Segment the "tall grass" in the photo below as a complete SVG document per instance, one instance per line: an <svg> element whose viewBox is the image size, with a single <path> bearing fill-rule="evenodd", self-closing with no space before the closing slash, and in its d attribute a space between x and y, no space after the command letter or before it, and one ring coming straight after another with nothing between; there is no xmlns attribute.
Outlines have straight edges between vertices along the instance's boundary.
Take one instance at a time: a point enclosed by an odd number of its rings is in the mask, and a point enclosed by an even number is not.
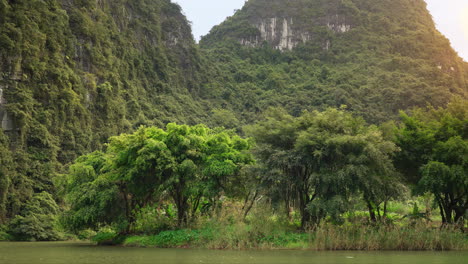
<svg viewBox="0 0 468 264"><path fill-rule="evenodd" d="M415 228L397 227L363 227L351 226L343 227L332 225L321 226L314 231L301 233L283 231L279 232L264 233L255 231L250 225L231 225L223 227L209 227L199 230L185 230L165 231L153 236L129 236L123 242L123 246L166 247L182 247L216 249L297 249L320 250L429 250L468 250L468 239L466 235L457 230L428 228L423 226Z"/></svg>
<svg viewBox="0 0 468 264"><path fill-rule="evenodd" d="M214 218L203 219L191 229L163 231L156 235L136 236L127 237L122 244L126 246L167 247L183 247L217 249L295 249L318 250L468 250L468 236L457 229L443 228L435 228L422 221L416 223L403 225L390 224L386 225L371 225L360 223L346 223L340 226L328 223L318 226L312 231L305 232L299 231L297 227L285 219L269 211L263 210L257 210L246 220L236 214L221 214Z"/></svg>
<svg viewBox="0 0 468 264"><path fill-rule="evenodd" d="M459 230L444 228L433 228L424 224L420 224L415 226L406 226L402 227L398 226L359 226L353 225L341 226L325 225L318 228L316 232L311 233L312 237L309 248L319 250L464 250L468 249L468 237Z"/></svg>
<svg viewBox="0 0 468 264"><path fill-rule="evenodd" d="M319 250L468 250L468 236L458 229L440 228L440 223L419 218L403 217L414 211L414 203L419 203L424 210L428 210L423 201L411 201L404 204L400 203L389 203L388 213L385 224L368 224L368 212L363 210L356 210L343 215L345 222L341 225L336 225L326 222L310 231L300 231L297 217L287 218L282 214L277 214L269 204L255 206L245 220L240 203L226 201L222 210L216 212L209 216L201 216L188 229L178 230L174 223L176 223L175 214L163 214L155 208L149 208L141 213L134 232L139 235L123 237L104 229L94 237L94 241L103 244L117 243L126 246L161 247L183 247L217 249L294 249Z"/></svg>

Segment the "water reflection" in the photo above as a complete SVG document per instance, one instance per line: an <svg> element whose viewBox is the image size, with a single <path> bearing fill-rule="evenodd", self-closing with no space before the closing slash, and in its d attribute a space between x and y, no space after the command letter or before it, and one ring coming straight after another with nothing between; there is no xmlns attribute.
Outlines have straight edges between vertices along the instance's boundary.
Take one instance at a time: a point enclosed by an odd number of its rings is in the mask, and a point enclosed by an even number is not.
<svg viewBox="0 0 468 264"><path fill-rule="evenodd" d="M240 263L245 264L270 264L274 263L285 264L388 264L465 264L468 258L468 252L342 252L290 251L286 250L270 251L232 251L210 250L175 249L134 248L114 247L99 247L84 243L59 242L55 243L19 243L1 242L0 247L0 264L11 264L57 264L140 264L232 264Z"/></svg>

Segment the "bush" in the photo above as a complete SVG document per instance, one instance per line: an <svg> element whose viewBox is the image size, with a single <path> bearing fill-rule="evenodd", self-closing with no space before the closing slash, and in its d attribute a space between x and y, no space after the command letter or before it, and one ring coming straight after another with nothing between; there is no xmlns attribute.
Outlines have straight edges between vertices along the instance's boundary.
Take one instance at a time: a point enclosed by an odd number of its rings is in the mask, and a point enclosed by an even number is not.
<svg viewBox="0 0 468 264"><path fill-rule="evenodd" d="M138 211L136 215L136 220L133 229L135 233L148 234L155 234L160 232L164 230L169 230L175 228L176 220L170 213L165 212L170 210L172 208L168 208L168 210L163 211L156 207L152 206L147 206Z"/></svg>
<svg viewBox="0 0 468 264"><path fill-rule="evenodd" d="M149 247L149 246L165 248L182 247L187 246L192 243L196 244L204 240L203 238L206 233L200 230L192 230L185 229L181 230L177 230L163 231L157 235L151 236L135 236L127 237L123 243L126 246L140 246Z"/></svg>
<svg viewBox="0 0 468 264"><path fill-rule="evenodd" d="M8 241L12 239L12 238L6 231L6 226L0 225L0 241Z"/></svg>
<svg viewBox="0 0 468 264"><path fill-rule="evenodd" d="M95 236L93 236L91 240L94 242L95 242L100 245L113 245L117 243L118 234L114 231L108 230L104 231L102 231L98 232Z"/></svg>
<svg viewBox="0 0 468 264"><path fill-rule="evenodd" d="M8 226L8 232L15 240L26 241L52 241L61 240L61 236L57 229L57 221L58 207L51 195L45 191L34 195L32 199L25 206L20 215L15 216Z"/></svg>
<svg viewBox="0 0 468 264"><path fill-rule="evenodd" d="M98 234L95 231L88 229L80 231L77 235L77 238L81 240L90 240Z"/></svg>

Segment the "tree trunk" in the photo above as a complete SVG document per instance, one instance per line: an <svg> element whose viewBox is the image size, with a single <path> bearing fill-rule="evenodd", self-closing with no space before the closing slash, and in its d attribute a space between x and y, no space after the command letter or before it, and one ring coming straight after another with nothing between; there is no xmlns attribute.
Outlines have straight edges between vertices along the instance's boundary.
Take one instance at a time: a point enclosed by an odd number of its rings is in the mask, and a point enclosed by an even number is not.
<svg viewBox="0 0 468 264"><path fill-rule="evenodd" d="M177 210L178 221L178 225L179 227L183 227L187 225L188 223L188 214L187 216L188 210L188 206L187 199L181 195L176 202Z"/></svg>
<svg viewBox="0 0 468 264"><path fill-rule="evenodd" d="M448 205L444 205L444 209L447 223L450 224L452 224L453 223L452 210L450 206Z"/></svg>
<svg viewBox="0 0 468 264"><path fill-rule="evenodd" d="M311 221L311 215L306 208L302 208L301 211L301 216L302 214L301 221L301 228L305 230L309 225L309 224Z"/></svg>
<svg viewBox="0 0 468 264"><path fill-rule="evenodd" d="M196 215L196 213L200 204L200 201L202 196L201 194L197 196L194 201L192 206L191 215L191 221L193 221L195 219Z"/></svg>
<svg viewBox="0 0 468 264"><path fill-rule="evenodd" d="M124 230L119 231L124 234L130 234L131 232L131 227L132 225L135 221L133 215L133 206L132 197L131 195L127 193L127 189L125 185L126 184L120 183L119 186L120 192L124 200L125 206L125 216L128 223Z"/></svg>
<svg viewBox="0 0 468 264"><path fill-rule="evenodd" d="M389 202L385 201L384 201L383 216L385 219L387 216L387 203Z"/></svg>
<svg viewBox="0 0 468 264"><path fill-rule="evenodd" d="M177 208L178 227L183 227L187 225L188 223L188 209L189 211L188 197L186 197L183 193L184 188L185 190L185 183L182 178L178 183L174 184L174 189L172 195Z"/></svg>
<svg viewBox="0 0 468 264"><path fill-rule="evenodd" d="M243 217L245 219L248 214L252 208L258 195L258 193L259 192L255 191L254 195L249 204L245 209Z"/></svg>
<svg viewBox="0 0 468 264"><path fill-rule="evenodd" d="M459 210L455 210L455 223L459 223L460 221L464 221L463 219L465 214L465 210L463 209Z"/></svg>
<svg viewBox="0 0 468 264"><path fill-rule="evenodd" d="M285 206L284 210L285 208L285 213L287 218L285 219L291 219L290 208L290 196L288 190L285 195Z"/></svg>
<svg viewBox="0 0 468 264"><path fill-rule="evenodd" d="M370 217L370 219L372 222L376 222L377 220L376 216L375 211L370 201L366 201L367 204Z"/></svg>
<svg viewBox="0 0 468 264"><path fill-rule="evenodd" d="M302 229L306 229L307 228L309 223L311 222L312 218L310 213L307 209L307 207L310 202L309 196L307 192L305 193L300 194L300 199L299 203L301 215L301 227Z"/></svg>
<svg viewBox="0 0 468 264"><path fill-rule="evenodd" d="M441 216L442 220L442 223L445 224L447 223L447 221L444 211L443 207L440 201L438 203Z"/></svg>

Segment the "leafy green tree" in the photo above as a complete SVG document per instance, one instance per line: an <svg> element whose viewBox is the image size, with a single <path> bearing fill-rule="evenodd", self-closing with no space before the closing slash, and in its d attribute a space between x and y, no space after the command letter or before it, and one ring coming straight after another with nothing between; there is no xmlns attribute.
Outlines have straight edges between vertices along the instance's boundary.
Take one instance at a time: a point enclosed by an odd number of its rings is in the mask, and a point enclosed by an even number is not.
<svg viewBox="0 0 468 264"><path fill-rule="evenodd" d="M464 218L468 209L468 100L456 99L445 108L417 109L410 116L402 112L402 123L396 134L397 142L402 151L397 160L398 165L409 181L417 184L416 192L421 193L429 192L433 194L440 211L443 223L452 223L457 222Z"/></svg>
<svg viewBox="0 0 468 264"><path fill-rule="evenodd" d="M105 153L97 152L81 157L71 166L68 184L68 199L72 209L67 213L66 222L74 228L95 227L104 224L116 224L121 232L129 232L135 222L138 210L156 202L164 195L170 195L176 206L179 227L188 224L190 217L194 216L199 208L202 199L215 200L223 193L228 193L242 165L253 162L251 155L247 152L250 147L249 141L222 129L210 129L203 125L190 126L184 125L168 124L166 130L155 128L141 128L133 134L124 134L111 138Z"/></svg>
<svg viewBox="0 0 468 264"><path fill-rule="evenodd" d="M75 231L78 231L85 228L97 228L101 225L111 225L116 223L121 228L125 229L126 219L126 215L124 197L119 191L117 184L109 179L108 170L109 158L105 153L99 152L95 152L90 154L79 157L69 169L69 173L66 177L65 190L66 194L65 199L66 203L70 205L70 209L64 213L64 222L67 227Z"/></svg>
<svg viewBox="0 0 468 264"><path fill-rule="evenodd" d="M43 192L34 195L30 201L26 205L19 215L16 216L9 224L9 232L16 240L28 240L47 241L60 239L60 235L57 231L57 223L59 208L52 196L48 192Z"/></svg>
<svg viewBox="0 0 468 264"><path fill-rule="evenodd" d="M167 135L163 142L168 148L171 154L171 161L169 169L166 173L167 179L165 183L177 208L179 226L184 225L189 223L190 213L193 216L198 209L202 198L215 202L223 192L228 192L227 187L231 185L242 166L253 161L251 155L247 152L250 147L249 141L241 138L233 133L220 129L211 130L203 125L192 126L169 124L167 127Z"/></svg>
<svg viewBox="0 0 468 264"><path fill-rule="evenodd" d="M133 134L123 134L119 136L111 138L107 152L110 164L109 170L108 179L117 185L120 193L124 201L126 219L128 220L130 225L135 221L135 209L142 208L154 201L157 195L164 191L165 183L168 174L170 170L172 156L170 151L164 141L167 136L166 132L157 128L141 128Z"/></svg>
<svg viewBox="0 0 468 264"><path fill-rule="evenodd" d="M323 112L304 112L301 116L296 118L289 115L282 110L275 109L268 114L266 120L259 123L249 129L258 143L256 153L267 168L271 168L272 173L275 177L264 179L276 184L278 189L287 200L295 200L301 213L303 227L311 223L317 223L327 215L338 220L341 213L347 210L349 199L356 194L362 194L365 200L370 204L376 205L383 195L379 190L388 185L399 183L392 163L391 156L397 149L392 142L384 139L379 129L374 126L369 126L360 118L356 118L343 110L329 109ZM387 191L384 195L391 196L391 192Z"/></svg>

